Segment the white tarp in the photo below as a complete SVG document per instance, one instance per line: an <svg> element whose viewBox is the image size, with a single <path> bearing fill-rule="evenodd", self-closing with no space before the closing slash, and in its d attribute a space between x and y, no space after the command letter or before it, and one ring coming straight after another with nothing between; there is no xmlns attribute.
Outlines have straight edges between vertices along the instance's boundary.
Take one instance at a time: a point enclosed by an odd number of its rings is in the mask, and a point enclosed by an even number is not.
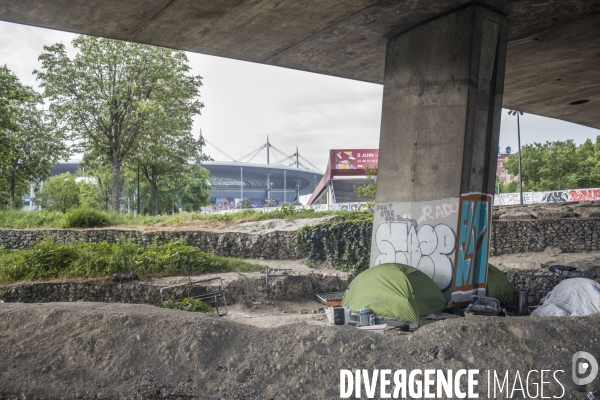
<svg viewBox="0 0 600 400"><path fill-rule="evenodd" d="M571 278L563 281L554 288L543 301L543 305L532 312L531 316L581 316L594 314L600 311L600 284L590 279L582 278Z"/></svg>

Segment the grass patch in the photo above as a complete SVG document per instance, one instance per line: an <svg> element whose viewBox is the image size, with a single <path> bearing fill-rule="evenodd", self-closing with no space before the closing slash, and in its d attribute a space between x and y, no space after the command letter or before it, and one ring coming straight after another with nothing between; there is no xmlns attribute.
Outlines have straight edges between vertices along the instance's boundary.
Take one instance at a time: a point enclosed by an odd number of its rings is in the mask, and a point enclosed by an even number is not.
<svg viewBox="0 0 600 400"><path fill-rule="evenodd" d="M172 241L166 244L154 243L144 247L123 239L112 245L106 242L94 243L60 244L51 239L43 239L31 249L21 250L7 250L0 247L0 282L39 281L61 278L107 278L118 272L132 272L141 277L198 274L238 271L256 271L264 269L262 265L248 263L239 259L217 256L202 252L197 248L186 245L179 241Z"/></svg>
<svg viewBox="0 0 600 400"><path fill-rule="evenodd" d="M205 214L185 212L170 215L156 216L139 215L94 211L95 220L102 220L102 224L96 224L96 226L111 226L130 227L141 226L148 227L165 225L170 226L184 225L196 221L219 224L226 223L236 223L258 221L273 219L283 219L290 220L310 218L316 218L329 215L336 215L343 219L372 218L372 213L367 213L344 211L320 211L300 209L296 210L291 207L281 207L275 211L265 212L249 209L235 212L219 214ZM85 225L72 223L73 215L82 217L86 223L90 213L90 210L73 210L66 214L54 211L46 211L0 210L0 228L11 229L61 229L71 227L85 227Z"/></svg>

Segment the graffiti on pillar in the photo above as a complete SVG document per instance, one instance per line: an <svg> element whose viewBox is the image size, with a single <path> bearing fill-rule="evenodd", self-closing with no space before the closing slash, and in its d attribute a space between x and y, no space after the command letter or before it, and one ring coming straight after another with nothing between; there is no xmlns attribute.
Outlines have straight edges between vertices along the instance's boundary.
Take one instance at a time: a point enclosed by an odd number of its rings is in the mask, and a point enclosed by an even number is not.
<svg viewBox="0 0 600 400"><path fill-rule="evenodd" d="M393 221L389 220L378 225L375 235L375 244L379 253L375 260L374 265L391 262L406 264L422 271L434 280L442 291L449 290L452 284L453 263L450 255L454 252L455 240L455 233L451 227L442 223L433 226L428 224L418 225L416 221L407 219Z"/></svg>
<svg viewBox="0 0 600 400"><path fill-rule="evenodd" d="M554 191L552 192L548 192L544 194L542 198L542 202L550 203L553 202L555 203L560 202L565 202L569 201L568 191Z"/></svg>
<svg viewBox="0 0 600 400"><path fill-rule="evenodd" d="M424 221L442 219L450 216L458 212L458 202L452 203L446 203L435 205L424 205L421 210L422 214L420 221Z"/></svg>
<svg viewBox="0 0 600 400"><path fill-rule="evenodd" d="M581 190L573 190L569 191L569 201L583 201L600 200L600 189L583 189Z"/></svg>
<svg viewBox="0 0 600 400"><path fill-rule="evenodd" d="M455 267L454 282L451 297L453 301L469 301L473 294L485 295L485 290L487 275L487 266L489 254L490 234L492 211L492 195L478 194L472 194L462 195L459 202L459 216L457 232L457 250L455 256Z"/></svg>

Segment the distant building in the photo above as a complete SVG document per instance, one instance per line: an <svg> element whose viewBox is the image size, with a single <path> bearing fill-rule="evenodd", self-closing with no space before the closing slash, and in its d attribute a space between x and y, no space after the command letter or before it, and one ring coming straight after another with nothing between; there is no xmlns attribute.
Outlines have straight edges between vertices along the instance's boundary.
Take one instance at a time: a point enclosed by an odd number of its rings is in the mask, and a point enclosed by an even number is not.
<svg viewBox="0 0 600 400"><path fill-rule="evenodd" d="M378 149L346 149L342 150L330 150L330 155L325 174L314 190L307 205L319 204L354 203L367 200L359 199L354 187L362 186L367 183L365 175L365 167L377 168L378 162Z"/></svg>
<svg viewBox="0 0 600 400"><path fill-rule="evenodd" d="M497 169L497 173L499 180L505 184L515 181L519 181L519 176L510 175L504 167L504 163L507 159L511 153L505 154L507 153L498 153ZM510 147L506 149L510 152Z"/></svg>

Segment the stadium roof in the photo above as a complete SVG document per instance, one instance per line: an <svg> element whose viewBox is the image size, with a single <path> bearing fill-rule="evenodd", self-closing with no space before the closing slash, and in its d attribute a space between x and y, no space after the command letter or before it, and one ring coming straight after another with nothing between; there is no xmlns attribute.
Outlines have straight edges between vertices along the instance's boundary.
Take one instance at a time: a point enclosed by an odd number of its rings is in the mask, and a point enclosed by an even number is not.
<svg viewBox="0 0 600 400"><path fill-rule="evenodd" d="M267 188L267 173L272 184L272 189L284 189L284 173L285 171L286 187L287 190L295 190L297 184L300 183L300 195L306 195L312 193L324 175L317 171L293 167L246 163L215 161L209 161L201 164L210 171L210 176L214 189L237 187L237 182L235 185L227 184L218 184L218 178L225 180L234 181L238 182L243 179L245 188Z"/></svg>

